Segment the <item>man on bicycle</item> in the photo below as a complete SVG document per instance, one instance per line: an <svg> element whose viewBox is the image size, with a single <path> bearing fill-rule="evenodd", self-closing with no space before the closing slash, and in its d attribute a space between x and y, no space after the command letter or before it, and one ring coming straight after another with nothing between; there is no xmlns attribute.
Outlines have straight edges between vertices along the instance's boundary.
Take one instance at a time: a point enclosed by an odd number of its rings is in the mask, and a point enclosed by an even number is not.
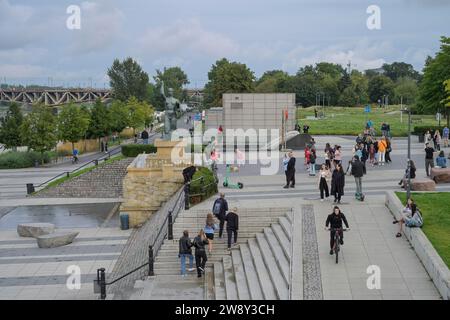
<svg viewBox="0 0 450 320"><path fill-rule="evenodd" d="M343 221L347 229L349 229L349 226L347 220L345 216L341 211L338 206L335 206L333 212L327 217L325 229L330 231L330 255L333 255L334 244L334 240L336 231L338 231L340 236L340 244L342 245L344 244L343 240L343 236L342 221ZM330 229L328 229L329 224L330 225Z"/></svg>
<svg viewBox="0 0 450 320"><path fill-rule="evenodd" d="M78 161L78 156L79 152L78 149L74 148L73 151L73 157L72 161L73 163L77 163Z"/></svg>

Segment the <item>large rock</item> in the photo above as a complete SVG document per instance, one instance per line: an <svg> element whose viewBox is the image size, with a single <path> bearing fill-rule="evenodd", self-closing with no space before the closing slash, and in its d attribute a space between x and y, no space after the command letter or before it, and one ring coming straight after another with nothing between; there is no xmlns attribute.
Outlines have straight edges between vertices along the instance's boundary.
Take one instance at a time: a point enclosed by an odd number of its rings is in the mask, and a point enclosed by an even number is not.
<svg viewBox="0 0 450 320"><path fill-rule="evenodd" d="M44 235L37 237L37 243L40 249L41 248L52 248L66 245L72 243L75 238L79 233L80 232L57 232L52 234Z"/></svg>
<svg viewBox="0 0 450 320"><path fill-rule="evenodd" d="M53 233L55 228L55 225L50 223L26 223L22 224L17 225L17 231L20 237L31 237L35 238L42 235L45 235Z"/></svg>
<svg viewBox="0 0 450 320"><path fill-rule="evenodd" d="M415 180L411 180L411 190L418 191L435 191L436 189L436 184L433 180L429 179L413 179Z"/></svg>
<svg viewBox="0 0 450 320"><path fill-rule="evenodd" d="M432 179L437 183L450 183L450 168L432 168L431 171L431 179Z"/></svg>

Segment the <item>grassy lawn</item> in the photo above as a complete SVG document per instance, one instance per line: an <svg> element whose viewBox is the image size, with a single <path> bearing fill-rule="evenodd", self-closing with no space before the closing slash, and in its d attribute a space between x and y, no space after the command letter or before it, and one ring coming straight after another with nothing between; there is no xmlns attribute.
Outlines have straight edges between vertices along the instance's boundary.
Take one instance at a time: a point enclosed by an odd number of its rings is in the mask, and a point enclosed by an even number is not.
<svg viewBox="0 0 450 320"><path fill-rule="evenodd" d="M116 161L126 158L126 157L121 154L119 154L119 155L111 157L110 159L103 162L96 166L87 167L73 173L68 177L64 176L49 183L46 187L41 190L40 191L55 187L61 184L66 181L70 180L81 175L91 171L98 167L100 167L113 162Z"/></svg>
<svg viewBox="0 0 450 320"><path fill-rule="evenodd" d="M448 267L450 267L450 192L441 192L439 193L412 193L412 197L418 206L419 209L423 216L424 222L422 229L434 247ZM406 194L401 192L395 192L404 205L406 202Z"/></svg>
<svg viewBox="0 0 450 320"><path fill-rule="evenodd" d="M336 107L325 107L325 119L310 120L305 118L308 116L314 116L314 111L315 107L301 108L297 108L297 118L301 127L306 122L310 127L310 133L314 135L320 134L327 135L351 135L356 136L364 130L365 124L368 119L372 120L377 134L379 135L382 122L386 122L390 124L391 128L391 134L394 136L407 136L408 123L407 118L407 114L403 114L403 123L400 122L400 106L390 106L384 110L377 107L372 107L371 112L367 116L364 112L364 108ZM412 115L411 131L417 125L438 125L438 122L433 115ZM318 112L322 112L322 108L317 107Z"/></svg>

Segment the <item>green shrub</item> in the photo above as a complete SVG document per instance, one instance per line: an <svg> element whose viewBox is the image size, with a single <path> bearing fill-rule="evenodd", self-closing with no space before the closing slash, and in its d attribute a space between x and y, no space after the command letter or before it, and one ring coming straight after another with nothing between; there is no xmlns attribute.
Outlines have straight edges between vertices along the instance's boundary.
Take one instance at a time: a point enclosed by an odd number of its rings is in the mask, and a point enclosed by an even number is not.
<svg viewBox="0 0 450 320"><path fill-rule="evenodd" d="M56 152L46 152L43 154L33 151L28 152L7 152L0 155L0 169L16 169L32 167L34 166L37 160L40 165L42 162L48 163L56 156Z"/></svg>
<svg viewBox="0 0 450 320"><path fill-rule="evenodd" d="M157 148L153 145L147 144L149 145L141 144L128 144L123 146L122 147L122 154L127 157L136 157L136 156L145 152L146 154L155 153L156 153Z"/></svg>
<svg viewBox="0 0 450 320"><path fill-rule="evenodd" d="M442 133L444 126L415 126L413 131L412 134L422 136L429 130L431 134L434 134L435 131L438 130Z"/></svg>
<svg viewBox="0 0 450 320"><path fill-rule="evenodd" d="M190 186L190 194L192 195L201 194L201 201L202 201L208 198L212 195L217 193L218 191L217 183L214 176L212 171L208 168L204 167L198 167L197 170L193 176L191 185ZM203 177L203 179L199 178Z"/></svg>

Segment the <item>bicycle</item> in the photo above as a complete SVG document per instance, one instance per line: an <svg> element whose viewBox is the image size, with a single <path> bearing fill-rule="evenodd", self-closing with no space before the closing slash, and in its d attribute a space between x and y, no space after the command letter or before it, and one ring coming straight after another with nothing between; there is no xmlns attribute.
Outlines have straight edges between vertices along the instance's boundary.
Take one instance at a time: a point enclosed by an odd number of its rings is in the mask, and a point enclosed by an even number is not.
<svg viewBox="0 0 450 320"><path fill-rule="evenodd" d="M72 160L72 164L76 164L80 161L79 160L77 156L73 156L71 162Z"/></svg>
<svg viewBox="0 0 450 320"><path fill-rule="evenodd" d="M327 228L328 231L335 231L334 240L334 246L332 250L334 251L335 256L336 264L338 264L338 259L340 248L340 241L341 243L340 233L341 229L343 232L350 230L349 229L337 228Z"/></svg>

